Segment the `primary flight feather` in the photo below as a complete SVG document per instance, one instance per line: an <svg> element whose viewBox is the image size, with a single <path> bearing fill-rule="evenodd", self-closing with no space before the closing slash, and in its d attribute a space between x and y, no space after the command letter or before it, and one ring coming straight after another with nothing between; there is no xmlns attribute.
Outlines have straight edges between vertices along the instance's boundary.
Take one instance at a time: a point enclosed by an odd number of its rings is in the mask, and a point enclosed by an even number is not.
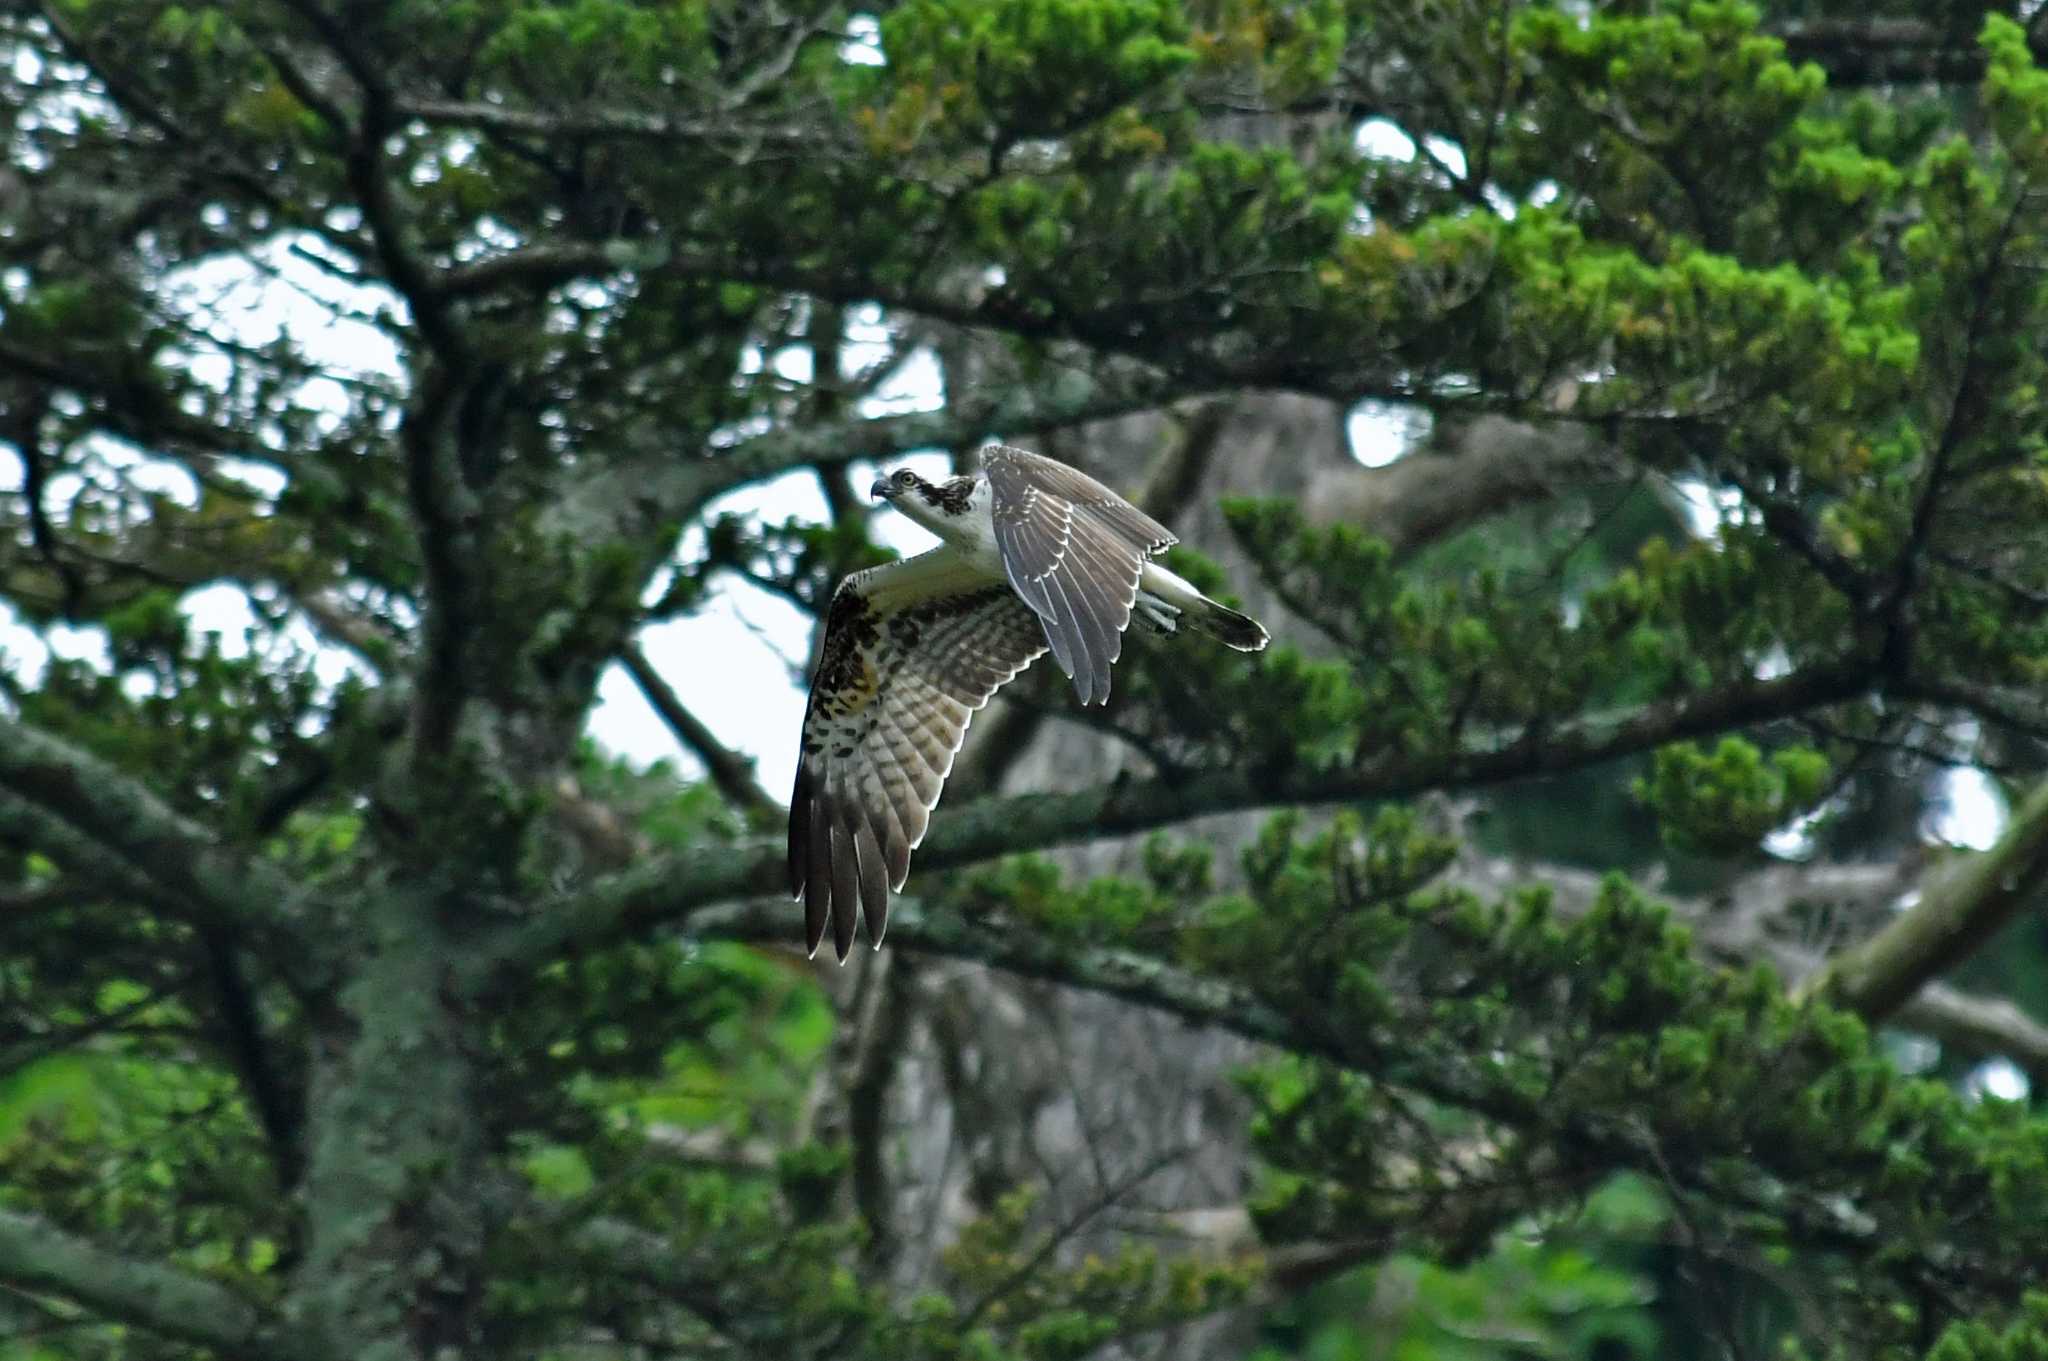
<svg viewBox="0 0 2048 1361"><path fill-rule="evenodd" d="M884 934L890 893L900 891L973 714L1003 685L1049 649L1085 704L1106 703L1124 632L1134 616L1168 636L1185 623L1245 652L1264 649L1269 637L1257 622L1212 600L1150 559L1177 541L1170 531L1101 483L1055 460L1005 445L983 449L980 474L931 483L904 468L876 481L870 490L943 540L927 553L850 575L834 593L805 717L789 822L788 864L790 892L805 904L807 949L814 955L829 924L838 958L845 961L861 916L876 947Z"/></svg>

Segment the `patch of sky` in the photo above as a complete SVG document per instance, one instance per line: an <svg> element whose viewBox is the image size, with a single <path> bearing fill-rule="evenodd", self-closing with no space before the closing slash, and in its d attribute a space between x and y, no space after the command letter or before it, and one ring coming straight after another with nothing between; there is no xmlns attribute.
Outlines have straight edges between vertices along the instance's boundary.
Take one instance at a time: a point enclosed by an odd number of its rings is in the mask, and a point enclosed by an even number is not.
<svg viewBox="0 0 2048 1361"><path fill-rule="evenodd" d="M1433 417L1426 409L1412 405L1369 399L1358 403L1346 414L1345 431L1349 451L1354 459L1368 467L1383 467L1403 456L1426 438L1433 424Z"/></svg>
<svg viewBox="0 0 2048 1361"><path fill-rule="evenodd" d="M1984 1061L1971 1070L1964 1082L1964 1094L1974 1100L1994 1099L2011 1102L2025 1101L2030 1094L2031 1086L2027 1073L2011 1060L2002 1055Z"/></svg>
<svg viewBox="0 0 2048 1361"><path fill-rule="evenodd" d="M1986 772L1975 767L1956 767L1943 773L1925 829L1936 839L1955 846L1976 850L1985 850L1992 846L2002 833L2009 817L2008 806L1996 783Z"/></svg>
<svg viewBox="0 0 2048 1361"><path fill-rule="evenodd" d="M844 26L844 38L839 49L840 59L848 64L878 66L887 64L882 48L880 23L874 15L863 13L849 15Z"/></svg>
<svg viewBox="0 0 2048 1361"><path fill-rule="evenodd" d="M1815 833L1824 820L1845 806L1846 800L1839 796L1825 801L1817 807L1795 817L1763 838L1761 845L1766 853L1781 860L1802 861L1811 857L1816 849Z"/></svg>
<svg viewBox="0 0 2048 1361"><path fill-rule="evenodd" d="M1887 1028L1879 1032L1881 1045L1886 1055L1901 1072L1918 1075L1931 1073L1940 1060L1942 1048L1938 1042L1928 1037Z"/></svg>
<svg viewBox="0 0 2048 1361"><path fill-rule="evenodd" d="M1677 506L1686 519L1689 530L1698 538L1715 538L1723 527L1738 522L1743 509L1740 493L1730 488L1713 487L1696 478L1674 478L1670 484L1677 497Z"/></svg>

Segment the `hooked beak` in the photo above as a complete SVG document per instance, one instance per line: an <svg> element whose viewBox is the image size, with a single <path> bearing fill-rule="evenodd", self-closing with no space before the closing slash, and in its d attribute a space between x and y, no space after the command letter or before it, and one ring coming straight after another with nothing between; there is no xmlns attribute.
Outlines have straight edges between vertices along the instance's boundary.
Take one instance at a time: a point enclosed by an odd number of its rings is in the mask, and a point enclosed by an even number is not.
<svg viewBox="0 0 2048 1361"><path fill-rule="evenodd" d="M890 484L887 478L877 478L870 487L870 499L888 499L890 491Z"/></svg>

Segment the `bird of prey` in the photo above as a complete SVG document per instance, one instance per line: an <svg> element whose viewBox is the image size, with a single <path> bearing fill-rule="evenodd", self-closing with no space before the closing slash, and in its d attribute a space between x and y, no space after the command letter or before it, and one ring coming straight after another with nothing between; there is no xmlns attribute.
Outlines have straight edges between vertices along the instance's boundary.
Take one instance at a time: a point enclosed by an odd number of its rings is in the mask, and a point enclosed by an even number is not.
<svg viewBox="0 0 2048 1361"><path fill-rule="evenodd" d="M1150 559L1178 541L1170 531L1098 481L1054 460L1013 447L982 449L979 474L932 483L903 468L875 481L870 491L943 540L930 552L849 575L833 595L804 723L787 835L790 892L805 904L808 951L814 956L829 923L842 964L863 915L871 943L880 947L891 891L900 891L973 714L1048 648L1086 705L1106 703L1123 632L1134 617L1169 637L1186 624L1244 652L1264 649L1269 636L1255 620L1221 605Z"/></svg>

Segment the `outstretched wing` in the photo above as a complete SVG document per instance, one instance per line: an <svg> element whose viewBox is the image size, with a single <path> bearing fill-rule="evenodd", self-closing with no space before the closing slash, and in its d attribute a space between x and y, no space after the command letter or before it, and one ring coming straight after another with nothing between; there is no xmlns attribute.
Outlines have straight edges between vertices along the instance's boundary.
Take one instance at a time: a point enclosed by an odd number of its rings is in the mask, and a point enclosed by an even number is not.
<svg viewBox="0 0 2048 1361"><path fill-rule="evenodd" d="M804 723L787 837L790 892L806 904L806 947L814 955L829 922L839 960L845 960L855 933L856 909L863 911L871 943L880 946L890 894L905 883L911 851L920 843L972 716L1002 686L1047 649L1037 618L1005 583L970 565L959 551L948 547L847 577L834 594Z"/></svg>
<svg viewBox="0 0 2048 1361"><path fill-rule="evenodd" d="M982 450L982 464L991 486L994 537L1010 584L1041 620L1056 661L1074 682L1082 704L1107 702L1112 664L1118 659L1146 559L1178 541L1170 531L1097 481L1057 461L1006 445Z"/></svg>

